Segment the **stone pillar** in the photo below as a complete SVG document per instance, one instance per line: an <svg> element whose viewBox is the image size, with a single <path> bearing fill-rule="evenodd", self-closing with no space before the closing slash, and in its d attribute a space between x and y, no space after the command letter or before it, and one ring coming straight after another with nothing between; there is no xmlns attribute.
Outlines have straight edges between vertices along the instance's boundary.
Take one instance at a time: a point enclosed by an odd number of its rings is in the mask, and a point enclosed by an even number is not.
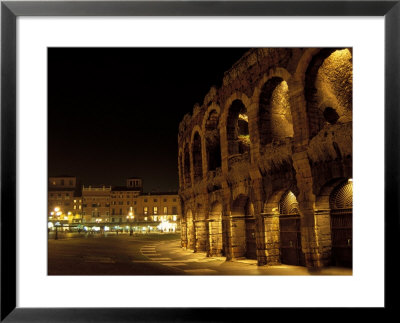
<svg viewBox="0 0 400 323"><path fill-rule="evenodd" d="M208 233L207 235L206 221L204 220L196 220L194 221L195 231L195 251L206 251L207 249L207 239Z"/></svg>
<svg viewBox="0 0 400 323"><path fill-rule="evenodd" d="M210 220L206 223L208 223L208 243L209 241L208 248L208 256L221 256L223 253L223 243L222 226L222 222L219 220Z"/></svg>
<svg viewBox="0 0 400 323"><path fill-rule="evenodd" d="M321 244L320 238L321 232L317 227L314 210L315 202L315 197L312 186L313 182L312 173L306 150L293 154L293 165L296 171L297 186L299 190L299 195L297 199L299 206L301 218L301 231L302 249L305 255L306 266L309 268L319 268L323 266L325 262L324 260L326 252L323 251L325 243Z"/></svg>
<svg viewBox="0 0 400 323"><path fill-rule="evenodd" d="M320 259L321 265L326 266L331 263L332 247L331 233L330 212L329 208L324 210L315 210L315 224L316 234L319 240L320 250L320 255L321 253Z"/></svg>
<svg viewBox="0 0 400 323"><path fill-rule="evenodd" d="M195 242L195 228L194 223L192 219L188 219L188 222L186 223L187 227L186 231L187 233L187 249L194 250L195 250L196 245Z"/></svg>
<svg viewBox="0 0 400 323"><path fill-rule="evenodd" d="M265 256L266 254L265 264L270 265L275 265L280 264L280 241L279 214L271 213L263 213L262 215L264 227L263 226L264 231L265 245Z"/></svg>
<svg viewBox="0 0 400 323"><path fill-rule="evenodd" d="M246 251L246 225L244 216L230 216L229 221L229 232L230 250L230 254L232 259L245 257Z"/></svg>
<svg viewBox="0 0 400 323"><path fill-rule="evenodd" d="M183 221L181 221L181 247L185 250L187 250L188 245L187 234L187 223Z"/></svg>

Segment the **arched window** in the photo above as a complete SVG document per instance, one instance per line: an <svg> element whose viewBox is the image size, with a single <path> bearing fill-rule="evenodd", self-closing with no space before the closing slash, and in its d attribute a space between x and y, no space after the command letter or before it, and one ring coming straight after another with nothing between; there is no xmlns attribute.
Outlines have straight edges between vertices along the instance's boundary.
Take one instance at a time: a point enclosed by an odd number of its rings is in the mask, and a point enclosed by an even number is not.
<svg viewBox="0 0 400 323"><path fill-rule="evenodd" d="M244 154L250 150L250 140L248 124L248 119L247 110L241 100L234 100L231 105L229 109L227 124L228 153L231 155Z"/></svg>
<svg viewBox="0 0 400 323"><path fill-rule="evenodd" d="M260 144L265 145L275 141L279 141L284 139L287 137L293 137L293 125L291 111L289 101L289 92L287 82L278 77L273 77L266 82L262 88L259 101L259 124Z"/></svg>
<svg viewBox="0 0 400 323"><path fill-rule="evenodd" d="M310 137L315 136L322 128L326 124L346 123L352 120L352 80L353 74L352 55L349 49L331 49L327 48L321 50L311 61L305 76L306 83L305 88L305 95L307 103L307 112L309 121Z"/></svg>
<svg viewBox="0 0 400 323"><path fill-rule="evenodd" d="M221 167L221 157L220 140L220 136L218 127L219 119L219 115L216 110L212 110L209 114L208 118L205 124L205 138L207 158L207 165L209 171L213 171L220 167Z"/></svg>
<svg viewBox="0 0 400 323"><path fill-rule="evenodd" d="M201 142L201 138L198 132L196 132L193 139L193 145L192 149L193 157L193 162L194 180L197 181L202 179L202 157Z"/></svg>

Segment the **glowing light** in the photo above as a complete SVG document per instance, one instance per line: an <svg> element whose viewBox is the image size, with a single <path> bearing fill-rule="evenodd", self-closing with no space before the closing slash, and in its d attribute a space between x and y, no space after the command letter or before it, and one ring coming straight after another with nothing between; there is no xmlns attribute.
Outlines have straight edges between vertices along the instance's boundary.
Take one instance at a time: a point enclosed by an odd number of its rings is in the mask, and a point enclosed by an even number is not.
<svg viewBox="0 0 400 323"><path fill-rule="evenodd" d="M349 180L348 178L348 181L349 183L354 181L352 179L351 177Z"/></svg>
<svg viewBox="0 0 400 323"><path fill-rule="evenodd" d="M52 222L48 222L48 228L50 228L54 227L53 223Z"/></svg>
<svg viewBox="0 0 400 323"><path fill-rule="evenodd" d="M92 231L100 231L100 227L92 227Z"/></svg>
<svg viewBox="0 0 400 323"><path fill-rule="evenodd" d="M55 207L54 211L57 212L61 211L60 210L60 208L59 207Z"/></svg>
<svg viewBox="0 0 400 323"><path fill-rule="evenodd" d="M54 215L54 212L50 212L51 215Z"/></svg>
<svg viewBox="0 0 400 323"><path fill-rule="evenodd" d="M111 229L107 226L105 226L104 229L104 231L109 231Z"/></svg>
<svg viewBox="0 0 400 323"><path fill-rule="evenodd" d="M171 231L171 229L174 233L176 229L176 223L170 223L167 221L163 221L156 227L160 230L164 232L167 231Z"/></svg>

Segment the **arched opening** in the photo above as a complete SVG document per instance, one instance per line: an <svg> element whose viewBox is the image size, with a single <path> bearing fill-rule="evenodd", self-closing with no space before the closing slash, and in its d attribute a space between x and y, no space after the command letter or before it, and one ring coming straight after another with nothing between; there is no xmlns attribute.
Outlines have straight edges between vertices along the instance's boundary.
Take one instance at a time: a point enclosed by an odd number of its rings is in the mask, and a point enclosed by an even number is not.
<svg viewBox="0 0 400 323"><path fill-rule="evenodd" d="M280 241L280 260L282 264L305 266L305 257L302 251L301 240L301 224L298 203L295 195L291 191L287 191L282 197L279 203L279 213Z"/></svg>
<svg viewBox="0 0 400 323"><path fill-rule="evenodd" d="M194 250L195 248L195 230L194 223L193 214L191 210L188 210L186 214L186 230L187 244L187 248L190 249Z"/></svg>
<svg viewBox="0 0 400 323"><path fill-rule="evenodd" d="M225 254L224 251L223 230L222 225L222 205L220 202L216 202L212 205L208 220L209 240L209 256L222 256Z"/></svg>
<svg viewBox="0 0 400 323"><path fill-rule="evenodd" d="M260 94L259 105L259 123L260 145L266 145L272 142L281 141L288 137L293 137L293 124L289 100L289 91L287 83L281 78L277 77L273 77L266 82L263 86Z"/></svg>
<svg viewBox="0 0 400 323"><path fill-rule="evenodd" d="M229 155L237 155L247 153L250 149L250 141L247 110L241 100L234 100L231 105L229 109L228 117L227 122L227 129L228 151Z"/></svg>
<svg viewBox="0 0 400 323"><path fill-rule="evenodd" d="M190 157L189 148L188 144L185 145L184 154L184 167L183 171L184 177L184 182L186 186L190 186L191 184L191 176Z"/></svg>
<svg viewBox="0 0 400 323"><path fill-rule="evenodd" d="M202 157L201 142L201 138L198 132L196 132L193 139L193 144L192 151L193 157L193 161L194 181L198 181L202 179Z"/></svg>
<svg viewBox="0 0 400 323"><path fill-rule="evenodd" d="M205 124L205 138L207 157L207 161L208 171L215 171L216 169L221 167L221 157L220 140L220 136L218 127L219 119L219 115L216 110L212 110L209 114L208 118Z"/></svg>
<svg viewBox="0 0 400 323"><path fill-rule="evenodd" d="M313 57L306 72L305 80L306 78L305 94L307 105L307 112L309 121L310 137L314 137L322 128L326 124L346 123L352 121L352 78L353 74L352 55L350 49L337 49L327 48L321 50L318 54Z"/></svg>
<svg viewBox="0 0 400 323"><path fill-rule="evenodd" d="M235 200L233 204L231 212L232 216L232 245L234 249L233 251L234 257L245 257L249 259L257 259L256 250L256 226L254 213L254 209L253 205L248 197L244 195L239 195Z"/></svg>
<svg viewBox="0 0 400 323"><path fill-rule="evenodd" d="M332 192L329 199L330 211L332 250L332 259L333 265L339 266L352 267L352 219L353 183L351 179L349 179L339 184Z"/></svg>

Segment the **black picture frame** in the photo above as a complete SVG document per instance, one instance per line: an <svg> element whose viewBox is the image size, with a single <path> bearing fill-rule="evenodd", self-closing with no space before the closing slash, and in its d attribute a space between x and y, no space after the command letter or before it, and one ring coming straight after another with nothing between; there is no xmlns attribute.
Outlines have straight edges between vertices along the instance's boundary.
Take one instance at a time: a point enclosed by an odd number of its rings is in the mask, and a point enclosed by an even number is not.
<svg viewBox="0 0 400 323"><path fill-rule="evenodd" d="M175 322L201 322L205 321L220 322L231 322L241 320L245 317L252 319L269 316L276 311L288 318L300 318L296 308L267 308L97 308L20 308L16 306L17 294L16 269L16 193L17 189L16 172L17 157L16 152L16 42L17 38L16 19L20 16L384 16L385 22L385 180L385 308L375 308L376 317L383 319L382 315L396 308L395 296L391 292L398 284L397 275L391 275L398 252L396 239L399 235L399 140L399 132L398 128L400 105L399 99L400 79L400 1L263 1L1 1L1 286L1 322ZM342 313L338 314L335 309L324 308L328 313L319 318L315 315L315 319L342 317ZM372 312L368 310L369 317L373 319ZM352 309L346 309L347 316Z"/></svg>

